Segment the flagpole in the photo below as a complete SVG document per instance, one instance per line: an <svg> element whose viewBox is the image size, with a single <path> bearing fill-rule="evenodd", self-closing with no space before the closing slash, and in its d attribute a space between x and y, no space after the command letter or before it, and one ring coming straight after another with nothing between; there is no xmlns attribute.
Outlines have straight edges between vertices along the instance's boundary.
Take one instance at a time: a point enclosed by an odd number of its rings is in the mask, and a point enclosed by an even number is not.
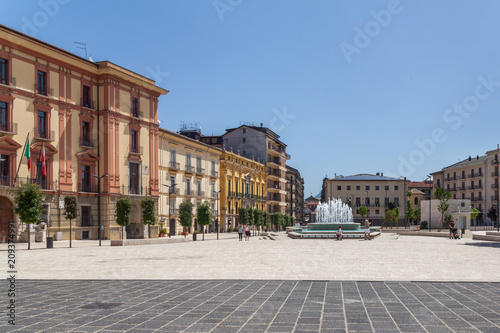
<svg viewBox="0 0 500 333"><path fill-rule="evenodd" d="M21 163L22 163L22 159L24 156L24 154L28 140L29 136L30 133L28 132L23 149L23 155L21 156L19 164L17 169L16 176L14 180L14 183L18 182L17 181L19 171Z"/></svg>

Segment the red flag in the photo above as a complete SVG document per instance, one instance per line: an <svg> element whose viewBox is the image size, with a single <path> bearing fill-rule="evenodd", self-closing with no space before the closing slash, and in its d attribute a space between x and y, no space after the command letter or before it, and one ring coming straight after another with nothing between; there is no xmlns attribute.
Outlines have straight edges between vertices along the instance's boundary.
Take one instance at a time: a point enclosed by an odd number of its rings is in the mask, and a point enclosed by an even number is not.
<svg viewBox="0 0 500 333"><path fill-rule="evenodd" d="M46 170L46 166L45 149L43 143L42 144L42 150L40 160L42 163L42 174L46 177L47 177Z"/></svg>

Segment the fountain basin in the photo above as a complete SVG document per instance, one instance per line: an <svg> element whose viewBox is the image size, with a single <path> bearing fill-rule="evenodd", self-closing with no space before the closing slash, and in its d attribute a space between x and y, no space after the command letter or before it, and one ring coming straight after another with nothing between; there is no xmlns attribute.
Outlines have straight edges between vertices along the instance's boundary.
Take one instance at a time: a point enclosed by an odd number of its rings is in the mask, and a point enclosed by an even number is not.
<svg viewBox="0 0 500 333"><path fill-rule="evenodd" d="M310 223L308 224L308 228L303 230L318 231L337 231L341 226L343 230L359 230L360 228L360 223L356 223L350 222L352 223L344 222L334 222L330 223Z"/></svg>

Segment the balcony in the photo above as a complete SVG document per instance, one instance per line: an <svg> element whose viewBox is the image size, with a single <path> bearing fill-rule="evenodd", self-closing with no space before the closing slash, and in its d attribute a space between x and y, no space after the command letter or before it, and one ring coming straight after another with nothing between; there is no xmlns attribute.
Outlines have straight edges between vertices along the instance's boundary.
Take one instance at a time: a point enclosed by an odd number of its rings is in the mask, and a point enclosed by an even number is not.
<svg viewBox="0 0 500 333"><path fill-rule="evenodd" d="M197 191L197 197L201 198L205 197L205 192L203 191Z"/></svg>
<svg viewBox="0 0 500 333"><path fill-rule="evenodd" d="M169 162L169 169L177 171L180 170L180 164L175 162Z"/></svg>
<svg viewBox="0 0 500 333"><path fill-rule="evenodd" d="M269 194L268 196L268 200L270 201L274 201L281 202L282 200L281 195L273 195Z"/></svg>
<svg viewBox="0 0 500 333"><path fill-rule="evenodd" d="M78 192L87 193L98 193L98 190L96 184L88 183L90 184L82 183L78 183Z"/></svg>
<svg viewBox="0 0 500 333"><path fill-rule="evenodd" d="M34 88L35 93L40 95L47 96L48 94L48 92L50 92L50 96L53 96L54 94L54 92L52 88L50 89L47 88L46 85L40 85L36 84L35 83Z"/></svg>
<svg viewBox="0 0 500 333"><path fill-rule="evenodd" d="M285 153L285 157L288 161L289 160L291 159L291 155L287 153Z"/></svg>
<svg viewBox="0 0 500 333"><path fill-rule="evenodd" d="M203 176L205 171L206 170L202 168L198 168L197 166L196 170L196 174L201 175Z"/></svg>
<svg viewBox="0 0 500 333"><path fill-rule="evenodd" d="M491 172L491 176L494 177L498 177L498 170L494 170L496 171Z"/></svg>
<svg viewBox="0 0 500 333"><path fill-rule="evenodd" d="M195 191L191 191L190 188L186 188L185 195L189 197L194 197L195 195Z"/></svg>
<svg viewBox="0 0 500 333"><path fill-rule="evenodd" d="M267 185L268 188L281 190L282 188L281 183L268 182Z"/></svg>
<svg viewBox="0 0 500 333"><path fill-rule="evenodd" d="M87 137L80 137L80 147L93 148L94 148L94 145L93 140Z"/></svg>
<svg viewBox="0 0 500 333"><path fill-rule="evenodd" d="M279 166L277 167L281 166L281 159L276 157L268 156L268 161L267 159L268 164L273 164Z"/></svg>
<svg viewBox="0 0 500 333"><path fill-rule="evenodd" d="M467 177L470 178L476 178L481 177L484 175L481 173L470 173L472 174L468 174Z"/></svg>
<svg viewBox="0 0 500 333"><path fill-rule="evenodd" d="M481 202L483 201L483 197L475 197L470 200L473 202Z"/></svg>
<svg viewBox="0 0 500 333"><path fill-rule="evenodd" d="M133 145L131 145L130 149L130 153L134 154L143 155L143 146Z"/></svg>
<svg viewBox="0 0 500 333"><path fill-rule="evenodd" d="M132 112L132 117L137 118L144 118L144 112L137 110L133 111Z"/></svg>
<svg viewBox="0 0 500 333"><path fill-rule="evenodd" d="M37 139L47 141L55 141L55 132L53 131L35 131L34 138Z"/></svg>
<svg viewBox="0 0 500 333"><path fill-rule="evenodd" d="M498 184L492 184L491 187L491 189L498 189Z"/></svg>
<svg viewBox="0 0 500 333"><path fill-rule="evenodd" d="M498 195L492 195L491 198L492 201L498 201Z"/></svg>
<svg viewBox="0 0 500 333"><path fill-rule="evenodd" d="M147 186L143 187L139 186L128 186L122 185L122 194L135 195L151 195L151 188Z"/></svg>
<svg viewBox="0 0 500 333"><path fill-rule="evenodd" d="M0 132L6 134L11 134L15 135L18 134L17 123L7 123L3 124L0 124Z"/></svg>
<svg viewBox="0 0 500 333"><path fill-rule="evenodd" d="M218 178L219 176L218 172L214 170L212 170L210 174L210 177L214 178Z"/></svg>
<svg viewBox="0 0 500 333"><path fill-rule="evenodd" d="M87 99L81 98L80 99L80 106L83 107L96 110L96 101L91 101Z"/></svg>
<svg viewBox="0 0 500 333"><path fill-rule="evenodd" d="M185 168L185 172L189 173L193 173L195 172L195 168L194 166L186 165Z"/></svg>

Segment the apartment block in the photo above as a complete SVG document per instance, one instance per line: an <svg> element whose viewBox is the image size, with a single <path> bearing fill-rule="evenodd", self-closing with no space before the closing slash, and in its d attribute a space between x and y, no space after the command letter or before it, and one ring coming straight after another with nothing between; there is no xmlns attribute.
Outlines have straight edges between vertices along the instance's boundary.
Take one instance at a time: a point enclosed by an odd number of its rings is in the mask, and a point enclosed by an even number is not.
<svg viewBox="0 0 500 333"><path fill-rule="evenodd" d="M293 216L296 222L303 223L304 221L304 180L301 176L300 171L288 165L286 167L287 171L286 172L286 200L287 206L286 211L288 215Z"/></svg>

